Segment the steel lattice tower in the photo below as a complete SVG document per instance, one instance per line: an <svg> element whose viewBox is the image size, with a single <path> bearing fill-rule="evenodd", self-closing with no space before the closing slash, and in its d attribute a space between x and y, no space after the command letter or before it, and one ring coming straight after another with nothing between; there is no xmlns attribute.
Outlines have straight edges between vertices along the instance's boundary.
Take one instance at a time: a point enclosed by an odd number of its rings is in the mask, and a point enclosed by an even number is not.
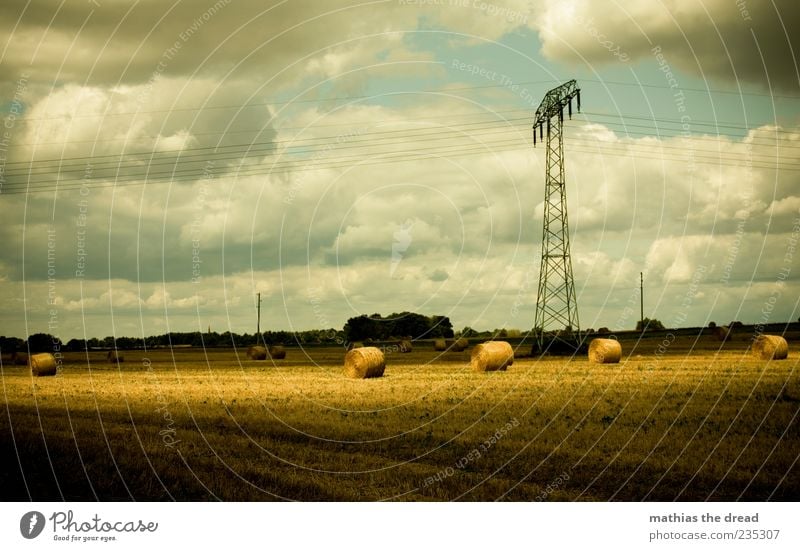
<svg viewBox="0 0 800 551"><path fill-rule="evenodd" d="M538 109L533 127L533 138L535 147L537 126L539 131L539 138L543 139L546 130L546 168L541 261L534 329L535 330L534 353L541 353L547 350L554 352L576 351L581 343L577 303L571 262L564 165L563 128L564 110L567 106L570 119L572 115L572 99L576 98L578 111L580 111L580 91L575 80L570 81L547 92Z"/></svg>

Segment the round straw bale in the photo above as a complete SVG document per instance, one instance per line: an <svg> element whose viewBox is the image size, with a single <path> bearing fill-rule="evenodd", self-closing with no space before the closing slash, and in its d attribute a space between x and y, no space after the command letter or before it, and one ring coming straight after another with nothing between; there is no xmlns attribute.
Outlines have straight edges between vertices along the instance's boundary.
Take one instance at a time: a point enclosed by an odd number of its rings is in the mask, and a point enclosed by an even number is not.
<svg viewBox="0 0 800 551"><path fill-rule="evenodd" d="M761 359L768 360L772 359L777 360L782 360L787 358L788 354L788 343L782 336L761 334L753 341L752 350L753 355Z"/></svg>
<svg viewBox="0 0 800 551"><path fill-rule="evenodd" d="M603 364L614 363L618 363L621 357L622 349L620 344L617 340L611 339L596 338L591 341L588 350L588 357L591 362Z"/></svg>
<svg viewBox="0 0 800 551"><path fill-rule="evenodd" d="M351 378L366 378L381 377L385 369L385 360L383 352L379 348L373 347L361 347L349 351L345 356L344 369L345 375Z"/></svg>
<svg viewBox="0 0 800 551"><path fill-rule="evenodd" d="M29 361L28 363L29 358L27 353L23 352L15 352L14 355L14 361L15 365L28 365Z"/></svg>
<svg viewBox="0 0 800 551"><path fill-rule="evenodd" d="M30 355L30 365L32 376L51 376L56 374L57 368L56 358L50 353L42 353L38 354Z"/></svg>
<svg viewBox="0 0 800 551"><path fill-rule="evenodd" d="M409 340L402 340L399 345L399 352L402 353L410 353L412 350L412 342Z"/></svg>
<svg viewBox="0 0 800 551"><path fill-rule="evenodd" d="M468 339L463 338L459 338L452 343L451 349L456 352L461 352L467 349L469 345Z"/></svg>
<svg viewBox="0 0 800 551"><path fill-rule="evenodd" d="M286 356L286 351L282 345L271 345L268 349L269 356L273 359L284 359Z"/></svg>
<svg viewBox="0 0 800 551"><path fill-rule="evenodd" d="M475 371L483 372L488 371L506 370L508 366L513 364L514 355L512 347L508 342L502 341L488 341L477 345L472 349L471 356L471 368Z"/></svg>
<svg viewBox="0 0 800 551"><path fill-rule="evenodd" d="M265 360L267 356L267 349L262 346L250 346L247 351L247 357L253 360Z"/></svg>
<svg viewBox="0 0 800 551"><path fill-rule="evenodd" d="M713 328L714 334L719 341L724 342L730 340L731 334L731 329L727 326L717 326Z"/></svg>
<svg viewBox="0 0 800 551"><path fill-rule="evenodd" d="M433 347L435 351L445 351L447 348L447 343L445 339L435 339L433 343Z"/></svg>
<svg viewBox="0 0 800 551"><path fill-rule="evenodd" d="M117 363L124 362L124 355L117 350L113 349L108 351L107 356L107 360L111 363Z"/></svg>

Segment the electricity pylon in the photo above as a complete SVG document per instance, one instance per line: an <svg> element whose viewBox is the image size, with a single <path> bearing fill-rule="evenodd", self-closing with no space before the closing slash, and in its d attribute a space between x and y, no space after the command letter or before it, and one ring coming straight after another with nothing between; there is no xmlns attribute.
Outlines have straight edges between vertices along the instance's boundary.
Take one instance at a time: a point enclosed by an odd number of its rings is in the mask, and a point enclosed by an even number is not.
<svg viewBox="0 0 800 551"><path fill-rule="evenodd" d="M570 81L547 92L536 112L533 128L534 147L536 143L536 132L538 126L540 140L544 138L546 127L546 169L541 263L534 329L536 334L532 353L537 354L547 351L558 353L577 351L581 343L579 320L571 260L565 182L563 136L563 124L564 108L567 107L570 119L572 115L572 99L576 98L578 111L580 111L580 91L575 80Z"/></svg>

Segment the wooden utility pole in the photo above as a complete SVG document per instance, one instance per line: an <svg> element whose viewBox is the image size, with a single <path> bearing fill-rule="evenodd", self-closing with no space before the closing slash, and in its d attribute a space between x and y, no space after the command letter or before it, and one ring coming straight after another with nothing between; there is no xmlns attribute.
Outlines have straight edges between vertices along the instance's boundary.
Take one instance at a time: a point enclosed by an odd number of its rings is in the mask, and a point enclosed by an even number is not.
<svg viewBox="0 0 800 551"><path fill-rule="evenodd" d="M259 341L261 340L260 333L260 315L261 299L261 295L260 291L257 295L257 332L256 334Z"/></svg>
<svg viewBox="0 0 800 551"><path fill-rule="evenodd" d="M640 272L640 322L642 327L644 328L644 324L643 303L643 272Z"/></svg>

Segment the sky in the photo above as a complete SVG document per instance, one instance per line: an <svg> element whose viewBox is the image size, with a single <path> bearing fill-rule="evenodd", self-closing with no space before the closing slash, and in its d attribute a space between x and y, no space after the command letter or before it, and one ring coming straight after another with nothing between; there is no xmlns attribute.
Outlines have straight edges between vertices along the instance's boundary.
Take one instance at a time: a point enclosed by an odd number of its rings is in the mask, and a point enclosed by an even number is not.
<svg viewBox="0 0 800 551"><path fill-rule="evenodd" d="M581 90L581 110L564 122L565 172L573 267L581 328L633 329L639 317L639 276L644 275L644 314L673 327L797 320L800 315L800 72L798 68L800 5L793 0L764 2L719 0L603 1L574 0L304 1L259 2L235 0L35 3L6 0L0 6L0 334L21 337L45 331L65 339L159 334L170 331L254 332L257 294L262 294L262 330L339 329L353 315L407 311L449 316L456 330L533 327L542 240L545 147L532 144L531 123L546 91L574 78Z"/></svg>

